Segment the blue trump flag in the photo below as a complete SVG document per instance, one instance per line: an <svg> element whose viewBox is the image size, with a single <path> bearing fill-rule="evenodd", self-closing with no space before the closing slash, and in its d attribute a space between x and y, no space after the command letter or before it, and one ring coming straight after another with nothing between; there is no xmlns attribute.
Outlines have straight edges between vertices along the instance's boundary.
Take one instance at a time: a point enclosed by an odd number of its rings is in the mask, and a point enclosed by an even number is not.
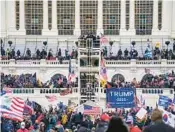
<svg viewBox="0 0 175 132"><path fill-rule="evenodd" d="M175 105L175 94L174 96L173 102Z"/></svg>
<svg viewBox="0 0 175 132"><path fill-rule="evenodd" d="M172 101L169 97L161 95L159 95L159 99L158 104L159 106L168 107L172 102Z"/></svg>
<svg viewBox="0 0 175 132"><path fill-rule="evenodd" d="M135 106L135 104L134 97L135 93L133 88L109 88L111 89L107 89L106 93L106 97L107 105L111 107L112 108L131 108Z"/></svg>

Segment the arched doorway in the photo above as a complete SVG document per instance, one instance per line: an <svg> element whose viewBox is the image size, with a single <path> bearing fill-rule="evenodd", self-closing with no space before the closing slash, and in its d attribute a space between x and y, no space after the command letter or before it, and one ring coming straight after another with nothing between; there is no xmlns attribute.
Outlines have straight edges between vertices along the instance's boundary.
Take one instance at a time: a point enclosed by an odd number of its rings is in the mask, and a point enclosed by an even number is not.
<svg viewBox="0 0 175 132"><path fill-rule="evenodd" d="M121 74L116 74L112 77L111 82L116 82L114 81L119 80L120 82L124 82L125 80L124 76Z"/></svg>
<svg viewBox="0 0 175 132"><path fill-rule="evenodd" d="M141 82L146 81L151 82L153 77L155 77L151 74L145 74L142 78Z"/></svg>

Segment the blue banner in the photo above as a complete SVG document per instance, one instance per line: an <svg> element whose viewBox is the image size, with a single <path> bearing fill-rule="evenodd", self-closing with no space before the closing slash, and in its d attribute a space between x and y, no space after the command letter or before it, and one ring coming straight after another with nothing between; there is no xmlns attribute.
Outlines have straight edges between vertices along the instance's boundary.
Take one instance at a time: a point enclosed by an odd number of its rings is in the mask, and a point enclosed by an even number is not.
<svg viewBox="0 0 175 132"><path fill-rule="evenodd" d="M108 90L107 88L106 95L107 105L111 108L131 108L135 106L135 104L134 97L135 93L133 88L109 88Z"/></svg>
<svg viewBox="0 0 175 132"><path fill-rule="evenodd" d="M158 104L159 106L168 107L172 102L172 101L169 97L161 95L159 95L159 99Z"/></svg>

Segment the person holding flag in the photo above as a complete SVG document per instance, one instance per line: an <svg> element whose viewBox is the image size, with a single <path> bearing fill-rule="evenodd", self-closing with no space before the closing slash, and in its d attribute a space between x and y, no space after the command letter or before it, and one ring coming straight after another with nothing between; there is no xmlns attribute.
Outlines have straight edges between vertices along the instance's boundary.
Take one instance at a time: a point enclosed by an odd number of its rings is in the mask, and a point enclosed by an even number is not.
<svg viewBox="0 0 175 132"><path fill-rule="evenodd" d="M69 63L68 76L68 84L72 84L71 83L75 77L75 74L73 69L72 71L71 60L70 58Z"/></svg>

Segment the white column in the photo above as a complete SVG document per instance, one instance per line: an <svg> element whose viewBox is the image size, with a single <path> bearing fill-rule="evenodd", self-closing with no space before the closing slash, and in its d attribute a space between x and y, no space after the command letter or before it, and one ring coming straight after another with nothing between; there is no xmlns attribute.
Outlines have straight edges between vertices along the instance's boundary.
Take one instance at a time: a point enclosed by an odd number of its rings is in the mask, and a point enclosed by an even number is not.
<svg viewBox="0 0 175 132"><path fill-rule="evenodd" d="M51 31L49 35L58 35L57 22L57 1L56 0L52 0L52 27Z"/></svg>
<svg viewBox="0 0 175 132"><path fill-rule="evenodd" d="M20 18L19 16L20 21L20 25L18 33L18 35L26 35L25 24L25 17L24 13L25 15L24 1L25 0L20 0L20 5L19 3L20 7Z"/></svg>
<svg viewBox="0 0 175 132"><path fill-rule="evenodd" d="M172 10L171 14L173 15L171 15L172 21L171 19L172 23L171 21L172 25L172 26L171 30L172 28L171 33L172 38L175 38L175 23L174 25L175 21L175 1L173 1Z"/></svg>
<svg viewBox="0 0 175 132"><path fill-rule="evenodd" d="M135 0L130 0L130 21L129 32L128 30L130 36L131 35L135 35L136 34L135 31L136 33L135 28Z"/></svg>
<svg viewBox="0 0 175 132"><path fill-rule="evenodd" d="M172 7L172 1L163 0L162 7L162 24L161 35L170 35L171 29L171 14L170 16L172 9L171 11Z"/></svg>
<svg viewBox="0 0 175 132"><path fill-rule="evenodd" d="M158 29L158 0L155 0L153 4L153 22L152 35L158 35L159 30Z"/></svg>
<svg viewBox="0 0 175 132"><path fill-rule="evenodd" d="M0 19L1 20L0 33L0 37L5 37L6 35L6 6L5 8L6 4L6 1L1 1L0 4L1 10L0 8L1 12Z"/></svg>
<svg viewBox="0 0 175 132"><path fill-rule="evenodd" d="M74 35L79 36L81 35L80 24L80 0L75 0L75 24Z"/></svg>
<svg viewBox="0 0 175 132"><path fill-rule="evenodd" d="M7 35L16 35L17 32L16 27L16 22L15 15L16 17L15 12L16 14L15 7L15 1L6 1L7 6L6 4L7 7L6 9L7 13L6 16L7 14L7 19L6 19L8 24L7 27Z"/></svg>
<svg viewBox="0 0 175 132"><path fill-rule="evenodd" d="M103 34L104 33L103 28L103 0L98 0L98 20L97 31L97 35L100 35L102 33Z"/></svg>
<svg viewBox="0 0 175 132"><path fill-rule="evenodd" d="M43 3L43 26L42 35L48 35L49 34L48 23L48 0L44 0Z"/></svg>
<svg viewBox="0 0 175 132"><path fill-rule="evenodd" d="M126 0L121 0L121 9L120 22L120 35L126 35Z"/></svg>

